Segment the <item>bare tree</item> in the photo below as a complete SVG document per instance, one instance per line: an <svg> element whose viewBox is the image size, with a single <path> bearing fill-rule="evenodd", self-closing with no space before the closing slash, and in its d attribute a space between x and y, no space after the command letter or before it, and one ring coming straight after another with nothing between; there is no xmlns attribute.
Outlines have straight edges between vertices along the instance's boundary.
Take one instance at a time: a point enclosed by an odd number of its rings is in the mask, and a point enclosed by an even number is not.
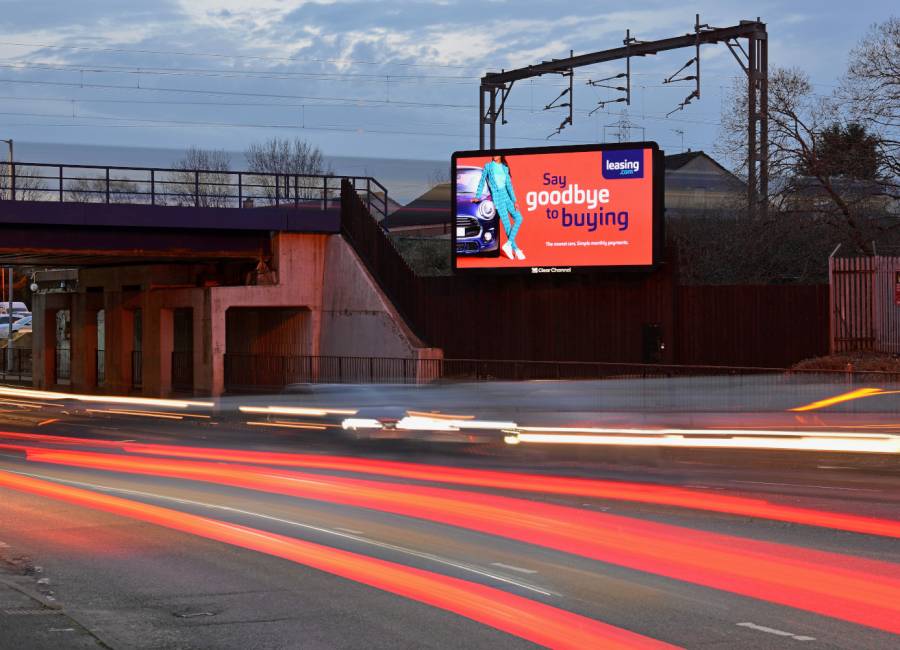
<svg viewBox="0 0 900 650"><path fill-rule="evenodd" d="M204 207L227 207L230 199L237 200L237 188L232 186L236 181L230 172L230 157L225 150L209 150L191 146L173 166L179 171L171 174L164 185L165 202L173 202L177 204Z"/></svg>
<svg viewBox="0 0 900 650"><path fill-rule="evenodd" d="M848 241L858 252L866 253L871 251L872 228L868 217L880 208L874 198L880 191L880 185L874 181L859 181L863 176L863 170L853 170L851 159L841 175L834 175L834 164L828 153L834 149L829 144L835 132L851 132L852 128L835 97L816 95L806 74L798 69L777 69L769 78L769 142L770 208L775 218L787 212L801 213L824 220L833 226L835 239ZM721 141L718 148L746 179L747 166L746 123L746 84L735 87L729 103L723 108Z"/></svg>
<svg viewBox="0 0 900 650"><path fill-rule="evenodd" d="M892 17L884 23L873 25L870 31L850 54L849 65L840 90L840 96L847 101L852 118L877 135L879 142L880 161L886 173L885 189L893 199L900 199L900 18Z"/></svg>
<svg viewBox="0 0 900 650"><path fill-rule="evenodd" d="M291 199L295 197L303 199L323 199L323 180L314 176L330 173L330 168L326 168L322 152L319 148L299 138L287 139L276 137L262 143L252 143L245 152L249 170L258 174L253 177L253 182L256 186L254 193L261 199L270 202L275 202L277 198Z"/></svg>
<svg viewBox="0 0 900 650"><path fill-rule="evenodd" d="M64 188L66 201L89 203L106 203L108 194L110 203L119 203L132 204L150 202L147 193L141 190L135 181L124 179L110 179L107 185L106 177L79 177L69 179Z"/></svg>
<svg viewBox="0 0 900 650"><path fill-rule="evenodd" d="M431 187L443 184L449 184L451 181L449 167L445 169L436 168L431 170L428 175L428 182Z"/></svg>
<svg viewBox="0 0 900 650"><path fill-rule="evenodd" d="M38 168L15 163L15 199L28 201L49 200L45 193L49 186ZM11 198L11 166L8 162L2 164L2 171L0 171L0 197L7 199Z"/></svg>

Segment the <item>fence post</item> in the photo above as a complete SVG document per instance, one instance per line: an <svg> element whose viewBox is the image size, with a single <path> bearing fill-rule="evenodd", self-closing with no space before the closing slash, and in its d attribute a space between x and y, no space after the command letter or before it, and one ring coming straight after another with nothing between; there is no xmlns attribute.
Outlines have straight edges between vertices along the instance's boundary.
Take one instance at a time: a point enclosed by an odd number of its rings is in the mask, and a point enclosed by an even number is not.
<svg viewBox="0 0 900 650"><path fill-rule="evenodd" d="M242 180L242 172L237 172L238 180L238 208L242 208L243 206Z"/></svg>
<svg viewBox="0 0 900 650"><path fill-rule="evenodd" d="M343 383L343 362L342 364L343 357L339 356L338 359L338 364L339 368L338 379L339 379L338 383Z"/></svg>
<svg viewBox="0 0 900 650"><path fill-rule="evenodd" d="M155 205L155 170L151 169L150 171L151 193L151 205Z"/></svg>
<svg viewBox="0 0 900 650"><path fill-rule="evenodd" d="M367 210L371 216L371 178L367 176L366 181L366 202Z"/></svg>
<svg viewBox="0 0 900 650"><path fill-rule="evenodd" d="M59 167L59 200L61 204L64 200L64 193L63 195L64 181L63 167L61 164Z"/></svg>
<svg viewBox="0 0 900 650"><path fill-rule="evenodd" d="M14 161L10 161L10 200L15 201L16 199L16 192L15 177L16 179L15 168L16 164Z"/></svg>
<svg viewBox="0 0 900 650"><path fill-rule="evenodd" d="M323 194L322 196L323 200L322 209L327 211L328 183L327 185L328 177L324 175L323 180Z"/></svg>
<svg viewBox="0 0 900 650"><path fill-rule="evenodd" d="M109 204L110 202L110 171L108 166L105 170L106 194L106 203Z"/></svg>
<svg viewBox="0 0 900 650"><path fill-rule="evenodd" d="M275 176L275 203L277 207L280 203L280 177L277 173Z"/></svg>
<svg viewBox="0 0 900 650"><path fill-rule="evenodd" d="M195 207L199 207L200 203L199 184L199 170L194 170L195 178Z"/></svg>

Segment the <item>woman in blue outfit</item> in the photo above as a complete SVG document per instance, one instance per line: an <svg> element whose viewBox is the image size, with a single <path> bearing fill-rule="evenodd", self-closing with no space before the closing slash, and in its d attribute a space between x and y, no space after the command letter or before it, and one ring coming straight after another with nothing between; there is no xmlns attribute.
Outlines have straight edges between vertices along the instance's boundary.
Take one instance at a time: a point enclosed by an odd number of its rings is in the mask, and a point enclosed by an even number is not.
<svg viewBox="0 0 900 650"><path fill-rule="evenodd" d="M517 245L515 239L523 220L515 195L507 162L505 156L496 155L490 162L485 164L472 202L477 203L482 200L481 195L486 181L495 207L498 212L507 235L507 242L500 248L509 259L525 260L525 254ZM510 214L514 222L510 223Z"/></svg>

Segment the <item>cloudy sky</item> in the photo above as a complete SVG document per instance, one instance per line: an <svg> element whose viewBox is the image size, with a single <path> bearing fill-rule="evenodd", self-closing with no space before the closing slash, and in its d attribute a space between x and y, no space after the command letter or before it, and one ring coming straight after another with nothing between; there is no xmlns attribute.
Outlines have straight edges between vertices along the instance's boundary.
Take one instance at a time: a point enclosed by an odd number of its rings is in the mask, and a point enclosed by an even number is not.
<svg viewBox="0 0 900 650"><path fill-rule="evenodd" d="M626 28L644 40L684 34L692 28L695 11L711 26L725 26L758 16L769 25L771 66L797 66L807 71L821 94L832 92L846 63L848 52L872 24L889 18L894 2L861 0L851 3L836 0L747 2L705 0L689 4L657 0L638 2L457 1L287 0L163 0L135 2L128 0L0 0L0 137L19 141L179 148L194 145L240 151L249 143L275 135L305 137L332 155L446 160L451 151L477 145L477 81L485 71L527 65L546 59L620 46ZM627 111L631 139L655 139L670 153L686 148L713 150L724 92L741 70L723 45L702 49L702 100L668 118L664 117L691 89L660 83L692 56L687 50L633 62L633 102ZM541 110L562 90L559 76L518 84L509 98L508 125L499 128L499 146L539 146L563 119L563 112ZM575 123L550 141L576 143L616 139L623 104L587 116L604 93L585 82L622 71L621 65L579 69L575 78Z"/></svg>

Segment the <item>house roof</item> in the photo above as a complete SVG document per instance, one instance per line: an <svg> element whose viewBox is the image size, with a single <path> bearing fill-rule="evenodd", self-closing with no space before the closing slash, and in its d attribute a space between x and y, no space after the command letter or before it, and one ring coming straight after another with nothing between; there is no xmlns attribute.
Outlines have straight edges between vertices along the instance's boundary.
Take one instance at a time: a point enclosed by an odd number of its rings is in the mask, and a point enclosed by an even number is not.
<svg viewBox="0 0 900 650"><path fill-rule="evenodd" d="M666 155L665 158L665 166L666 170L675 170L679 169L689 162L698 158L703 157L711 158L702 151L688 151L683 153Z"/></svg>
<svg viewBox="0 0 900 650"><path fill-rule="evenodd" d="M665 155L665 167L666 171L676 171L693 161L702 158L707 160L712 163L724 173L730 176L734 176L734 174L702 150L696 151L689 151L676 154Z"/></svg>
<svg viewBox="0 0 900 650"><path fill-rule="evenodd" d="M396 228L427 225L432 225L448 223L450 219L451 184L447 182L436 185L405 206L399 208L390 214L382 223L387 228Z"/></svg>

